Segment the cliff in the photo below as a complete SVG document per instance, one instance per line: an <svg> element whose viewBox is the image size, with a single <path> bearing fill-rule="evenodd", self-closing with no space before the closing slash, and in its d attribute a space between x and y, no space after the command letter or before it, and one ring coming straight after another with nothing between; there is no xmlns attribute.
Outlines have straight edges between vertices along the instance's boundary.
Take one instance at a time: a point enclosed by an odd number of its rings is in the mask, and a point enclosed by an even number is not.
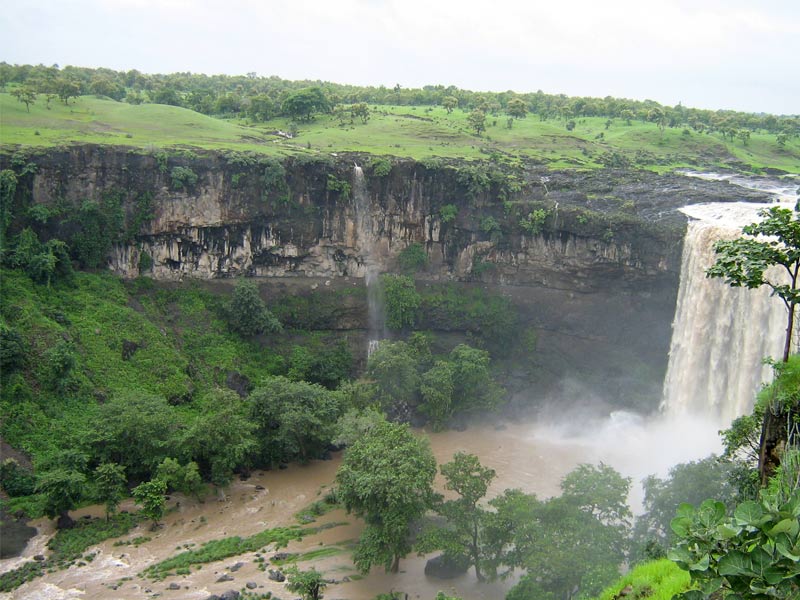
<svg viewBox="0 0 800 600"><path fill-rule="evenodd" d="M140 152L101 146L78 146L31 155L0 155L1 168L27 163L35 166L19 179L11 232L29 224L41 233L77 243L93 217L100 219L94 226L110 241L103 258L109 269L126 278L144 275L158 280L221 279L243 275L267 278L291 293L309 289L301 282L362 279L368 262L382 271L395 271L402 251L417 242L425 250L429 264L417 274L418 284L480 285L510 298L520 312L522 324L539 332L539 348L547 347L539 367L559 378L570 371L603 373L614 378L621 353L645 362L657 381L665 365L679 276L685 217L674 209L687 203L741 199L741 189L734 194L726 184L634 171L554 172L503 160L482 165L453 162L388 161L361 155L333 156L305 155L276 159L236 153ZM44 208L45 218L29 220L31 206ZM359 326L349 313L340 326ZM357 181L355 164L363 166L364 182Z"/></svg>

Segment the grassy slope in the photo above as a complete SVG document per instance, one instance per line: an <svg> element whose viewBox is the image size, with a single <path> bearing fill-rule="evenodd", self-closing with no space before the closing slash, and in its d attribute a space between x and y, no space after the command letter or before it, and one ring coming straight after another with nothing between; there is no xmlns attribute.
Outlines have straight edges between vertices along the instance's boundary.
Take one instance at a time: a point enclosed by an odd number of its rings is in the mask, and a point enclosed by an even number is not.
<svg viewBox="0 0 800 600"><path fill-rule="evenodd" d="M171 289L151 288L148 281L125 283L109 274L77 273L75 285L49 288L34 284L22 273L3 269L0 322L15 329L23 336L30 350L28 364L23 372L24 384L16 374L5 378L0 409L3 418L0 432L6 441L35 455L48 450L51 446L81 435L98 404L81 399L87 397L107 397L124 390L143 390L180 399L193 389L196 398L215 385L223 385L227 371L236 370L255 382L282 369L283 358L231 333L219 316L220 299L192 285ZM64 396L48 387L48 352L61 340L69 340L76 356L75 385L80 391L73 397ZM130 340L141 346L127 361L122 356L122 340ZM192 403L176 407L191 419Z"/></svg>
<svg viewBox="0 0 800 600"><path fill-rule="evenodd" d="M49 110L41 98L26 113L25 106L8 94L0 94L0 131L2 144L21 144L35 146L50 146L74 142L131 146L141 148L149 145L162 146L188 145L202 148L252 150L265 153L276 153L275 136L181 108L154 104L136 106L89 96L80 97L68 106L58 101L51 101Z"/></svg>
<svg viewBox="0 0 800 600"><path fill-rule="evenodd" d="M647 600L671 600L673 595L686 591L690 588L690 580L689 573L680 569L673 561L663 559L637 565L632 570L606 589L594 600L613 600L626 586L631 586L632 590L625 596L629 598L647 598Z"/></svg>
<svg viewBox="0 0 800 600"><path fill-rule="evenodd" d="M354 151L421 159L432 157L480 159L495 151L546 162L554 168L598 168L603 155L610 151L622 152L632 161L637 151L649 152L657 163L647 168L665 170L698 163L707 166L725 166L740 162L755 168L772 167L800 174L800 140L792 139L783 150L777 146L774 135L753 133L748 145L723 140L718 134L683 134L681 129L668 129L662 134L654 124L635 122L629 126L619 119L605 129L606 118L580 118L573 132L568 132L560 120L541 121L534 114L523 120L515 120L511 129L506 128L506 115L487 117L487 131L480 137L474 135L466 124L467 113L456 109L449 116L443 108L373 106L370 122L343 126L332 116L322 115L310 123L300 123L298 138L288 140L272 135L273 131L290 129L287 119L278 119L255 126L205 116L189 110L163 105L131 105L88 96L78 98L70 107L53 100L49 111L41 97L28 114L24 106L8 94L0 94L0 130L2 143L49 146L72 142L115 144L138 147L186 145L210 149L239 149L274 154L311 151L334 152Z"/></svg>

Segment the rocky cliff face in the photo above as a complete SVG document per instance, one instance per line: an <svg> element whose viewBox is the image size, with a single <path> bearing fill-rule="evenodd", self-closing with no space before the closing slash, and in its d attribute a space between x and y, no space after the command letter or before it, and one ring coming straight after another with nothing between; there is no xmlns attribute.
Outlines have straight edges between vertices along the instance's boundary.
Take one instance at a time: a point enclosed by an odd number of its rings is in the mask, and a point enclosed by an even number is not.
<svg viewBox="0 0 800 600"><path fill-rule="evenodd" d="M37 172L20 179L17 202L45 206L63 218L48 223L52 235L63 236L80 224L62 217L80 211L83 202L112 198L122 217L108 256L108 268L124 277L148 276L161 280L227 278L242 275L270 278L362 278L368 261L383 271L395 271L400 253L412 243L420 243L429 257L428 267L417 275L421 280L482 283L512 297L528 323L542 332L555 352L548 369L561 362L585 364L589 354L608 354L608 348L647 355L658 369L665 365L678 281L685 218L674 208L693 202L741 199L742 192L731 193L725 183L633 172L554 173L531 167L479 167L457 164L376 161L365 156L320 156L268 159L239 154L144 153L118 148L86 146L51 151L32 157ZM366 184L356 187L354 162L362 164ZM0 169L9 167L10 156L1 156Z"/></svg>

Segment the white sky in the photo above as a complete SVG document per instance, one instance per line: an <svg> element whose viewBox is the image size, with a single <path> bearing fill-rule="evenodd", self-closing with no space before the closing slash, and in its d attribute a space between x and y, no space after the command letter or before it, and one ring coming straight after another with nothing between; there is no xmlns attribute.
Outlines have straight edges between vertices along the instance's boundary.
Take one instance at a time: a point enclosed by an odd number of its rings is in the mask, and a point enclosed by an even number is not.
<svg viewBox="0 0 800 600"><path fill-rule="evenodd" d="M666 104L788 114L800 114L800 0L497 0L480 2L456 0L6 0L0 12L0 59L11 63L54 64L141 70L148 73L190 72L273 75L291 79L319 79L343 83L414 87L439 83L474 90L507 90L650 99Z"/></svg>

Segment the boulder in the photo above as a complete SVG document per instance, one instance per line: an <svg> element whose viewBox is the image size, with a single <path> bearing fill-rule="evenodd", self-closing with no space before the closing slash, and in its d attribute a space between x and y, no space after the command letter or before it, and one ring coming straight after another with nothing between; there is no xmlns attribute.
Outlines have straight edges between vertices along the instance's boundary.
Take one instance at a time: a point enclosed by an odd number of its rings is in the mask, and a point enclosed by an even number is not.
<svg viewBox="0 0 800 600"><path fill-rule="evenodd" d="M453 556L442 554L427 561L425 568L425 576L441 579L452 579L466 573L469 567L469 558L462 556Z"/></svg>

